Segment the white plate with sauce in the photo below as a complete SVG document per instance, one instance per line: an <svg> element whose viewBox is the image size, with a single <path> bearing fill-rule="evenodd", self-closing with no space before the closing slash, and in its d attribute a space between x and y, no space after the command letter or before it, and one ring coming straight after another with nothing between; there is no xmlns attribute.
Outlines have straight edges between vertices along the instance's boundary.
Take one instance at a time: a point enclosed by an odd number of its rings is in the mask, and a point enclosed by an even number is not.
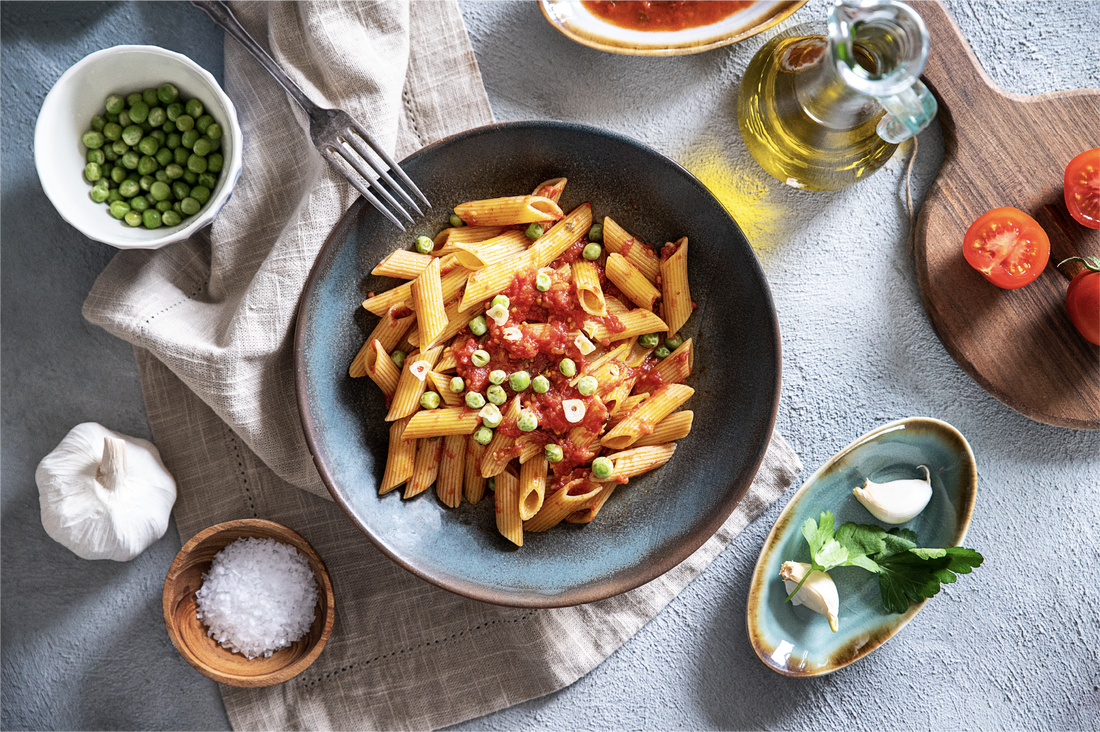
<svg viewBox="0 0 1100 732"><path fill-rule="evenodd" d="M734 43L764 31L787 18L804 4L807 0L741 0L737 2L719 2L712 0L677 2L643 2L639 0L612 2L592 2L588 0L539 0L540 9L551 24L570 39L595 49L617 54L661 56L692 54Z"/></svg>

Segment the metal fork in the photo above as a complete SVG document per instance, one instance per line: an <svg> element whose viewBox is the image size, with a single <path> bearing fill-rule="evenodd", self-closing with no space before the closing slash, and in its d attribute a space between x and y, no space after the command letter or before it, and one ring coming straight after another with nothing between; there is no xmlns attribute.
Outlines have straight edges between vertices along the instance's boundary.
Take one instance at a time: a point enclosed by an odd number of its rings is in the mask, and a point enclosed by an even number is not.
<svg viewBox="0 0 1100 732"><path fill-rule="evenodd" d="M367 201L403 231L405 227L398 215L411 224L415 221L395 195L422 217L423 212L408 191L415 195L427 208L431 208L430 202L405 173L354 118L343 110L322 108L311 101L291 80L274 60L248 33L233 15L226 2L214 0L191 0L191 4L202 10L256 58L259 62L306 112L310 120L310 135L313 143L323 157L345 176ZM391 171L404 184L404 188L390 176Z"/></svg>

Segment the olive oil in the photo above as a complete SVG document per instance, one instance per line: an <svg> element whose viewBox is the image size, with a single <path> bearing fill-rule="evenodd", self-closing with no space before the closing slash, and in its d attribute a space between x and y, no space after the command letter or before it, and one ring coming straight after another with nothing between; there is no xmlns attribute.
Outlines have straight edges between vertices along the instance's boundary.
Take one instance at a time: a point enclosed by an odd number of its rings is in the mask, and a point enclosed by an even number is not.
<svg viewBox="0 0 1100 732"><path fill-rule="evenodd" d="M858 182L878 169L891 157L897 145L884 141L875 130L886 111L873 98L854 91L841 79L833 67L827 39L821 35L807 35L803 25L771 40L757 52L746 71L738 102L739 125L744 142L755 159L769 174L795 188L817 191L835 190ZM878 60L862 46L855 44L853 50L856 62L872 74L877 72Z"/></svg>

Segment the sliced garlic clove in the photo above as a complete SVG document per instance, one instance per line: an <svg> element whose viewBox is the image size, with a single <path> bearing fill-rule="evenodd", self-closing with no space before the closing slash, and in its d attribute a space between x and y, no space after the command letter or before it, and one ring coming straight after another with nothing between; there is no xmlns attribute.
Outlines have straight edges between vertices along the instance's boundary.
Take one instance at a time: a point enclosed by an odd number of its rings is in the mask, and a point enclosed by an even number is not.
<svg viewBox="0 0 1100 732"><path fill-rule="evenodd" d="M905 523L911 520L924 510L930 501L932 494L929 469L922 465L925 475L925 480L911 479L898 480L880 484L868 481L861 487L853 489L853 493L859 502L878 520L893 525Z"/></svg>
<svg viewBox="0 0 1100 732"><path fill-rule="evenodd" d="M804 605L811 610L826 617L833 632L838 632L839 596L834 582L827 573L814 570L791 600L795 605ZM788 595L794 591L812 565L790 561L785 561L781 567L780 576L784 580Z"/></svg>

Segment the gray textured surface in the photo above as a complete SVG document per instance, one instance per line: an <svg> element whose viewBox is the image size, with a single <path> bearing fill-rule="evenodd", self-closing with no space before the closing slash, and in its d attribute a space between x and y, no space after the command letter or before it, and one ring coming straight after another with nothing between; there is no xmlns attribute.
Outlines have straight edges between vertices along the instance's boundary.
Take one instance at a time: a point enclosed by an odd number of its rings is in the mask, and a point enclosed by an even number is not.
<svg viewBox="0 0 1100 732"><path fill-rule="evenodd" d="M859 434L898 417L927 414L951 422L969 438L979 463L979 500L968 542L987 556L985 567L944 591L897 637L864 660L828 678L798 681L776 676L755 659L744 633L745 597L754 560L783 500L749 528L667 609L596 670L560 692L457 726L462 729L751 728L884 728L1051 729L1100 727L1100 595L1095 578L1100 567L1100 433L1072 432L1033 423L987 396L949 358L924 317L905 245L903 159L851 190L825 195L788 191L755 168L738 136L733 104L741 73L761 39L686 58L644 59L602 54L573 44L546 25L533 3L463 3L463 10L497 119L549 118L593 124L634 136L684 163L734 209L772 281L784 341L784 387L778 426L811 471ZM185 664L169 643L160 615L160 582L179 544L174 529L132 563L84 562L47 538L39 521L33 467L75 423L92 419L129 434L149 436L130 348L81 320L80 303L113 250L82 238L56 215L41 192L30 155L34 120L45 93L66 67L93 50L121 43L152 43L186 53L221 77L222 34L184 4L6 4L0 5L3 119L0 227L2 415L1 616L3 729L221 729L228 725L216 687ZM950 6L993 79L1012 91L1030 94L1097 84L1100 61L1089 49L1100 26L1100 2L952 2ZM937 129L924 133L913 185L919 199L934 176L943 150ZM794 19L822 17L825 0L812 0ZM1100 122L1052 120L1051 124L1090 124L1100 132Z"/></svg>

